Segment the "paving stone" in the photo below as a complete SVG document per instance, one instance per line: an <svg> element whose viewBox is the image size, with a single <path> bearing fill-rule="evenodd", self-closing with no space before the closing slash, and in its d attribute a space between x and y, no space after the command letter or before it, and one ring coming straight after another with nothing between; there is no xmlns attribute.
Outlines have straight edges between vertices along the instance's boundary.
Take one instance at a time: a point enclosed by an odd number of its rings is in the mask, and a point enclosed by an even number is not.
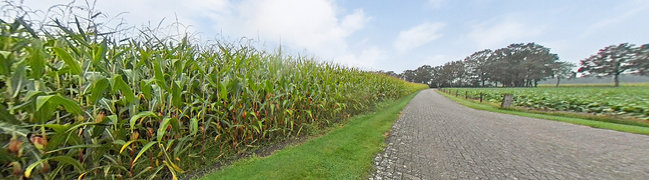
<svg viewBox="0 0 649 180"><path fill-rule="evenodd" d="M565 123L476 110L468 108L451 101L432 90L426 90L419 93L404 109L401 116L395 123L389 137L385 140L387 145L383 151L376 155L374 164L377 170L369 179L649 179L649 136L593 128Z"/></svg>

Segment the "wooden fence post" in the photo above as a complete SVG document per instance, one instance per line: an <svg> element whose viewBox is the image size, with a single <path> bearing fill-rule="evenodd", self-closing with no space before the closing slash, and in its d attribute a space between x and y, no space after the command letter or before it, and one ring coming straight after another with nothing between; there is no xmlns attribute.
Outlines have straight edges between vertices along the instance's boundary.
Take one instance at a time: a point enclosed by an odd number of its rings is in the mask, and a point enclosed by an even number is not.
<svg viewBox="0 0 649 180"><path fill-rule="evenodd" d="M465 91L465 99L468 99L468 91Z"/></svg>
<svg viewBox="0 0 649 180"><path fill-rule="evenodd" d="M483 93L482 92L478 93L480 94L480 97L479 102L482 103L483 101Z"/></svg>

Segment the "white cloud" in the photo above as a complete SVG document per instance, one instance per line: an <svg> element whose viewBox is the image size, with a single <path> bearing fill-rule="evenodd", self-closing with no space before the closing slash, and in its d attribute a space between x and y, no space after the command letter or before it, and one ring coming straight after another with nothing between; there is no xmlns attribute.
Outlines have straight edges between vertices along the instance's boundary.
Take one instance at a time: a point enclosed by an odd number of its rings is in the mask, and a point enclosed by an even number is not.
<svg viewBox="0 0 649 180"><path fill-rule="evenodd" d="M516 21L512 19L506 19L496 23L485 23L479 24L473 27L472 31L468 34L468 38L473 41L477 44L478 48L496 48L500 46L505 46L511 43L518 43L514 41L530 40L528 38L534 37L540 35L542 32L543 27L526 24Z"/></svg>
<svg viewBox="0 0 649 180"><path fill-rule="evenodd" d="M281 44L289 49L299 50L303 49L308 53L324 59L330 59L340 63L365 65L372 64L377 59L384 58L385 54L375 48L367 48L358 52L349 49L362 49L364 45L360 46L356 44L351 48L347 38L352 34L364 28L371 19L362 9L342 9L332 0L244 0L240 1L228 0L189 0L180 2L173 0L114 0L110 1L97 1L97 8L103 12L113 16L123 12L128 12L120 16L130 25L140 25L149 23L155 27L164 17L167 25L177 20L183 24L191 26L196 30L202 32L206 38L211 38L218 33L224 36L235 40L244 37L255 39L262 43ZM58 2L66 2L70 0L53 0L46 3L31 1L25 1L30 6L36 6L40 8L45 8Z"/></svg>
<svg viewBox="0 0 649 180"><path fill-rule="evenodd" d="M117 24L122 23L120 19L124 19L128 26L132 26L149 25L155 27L164 19L163 25L168 25L177 21L181 23L185 26L191 26L195 27L201 24L200 18L215 11L222 11L226 10L230 3L226 0L212 0L208 1L198 0L188 0L180 2L173 0L126 0L94 1L90 0L87 5L85 1L75 1L71 5L85 8L88 5L111 19L101 19L100 22L104 23L108 23L107 26L112 27L117 26ZM61 18L59 15L61 11L56 8L49 9L50 7L71 4L71 0L28 1L23 1L24 5L35 10L40 10L39 16L46 15L48 9L52 10L46 19L51 17ZM76 12L75 15L85 16L85 11L75 8Z"/></svg>
<svg viewBox="0 0 649 180"><path fill-rule="evenodd" d="M367 68L383 68L381 67L376 67L379 63L388 59L388 55L385 52L374 46L368 48L363 50L357 55L353 54L348 54L339 58L337 62L342 63L340 64L351 66L365 68L363 69L370 70L377 70L375 69L366 69Z"/></svg>
<svg viewBox="0 0 649 180"><path fill-rule="evenodd" d="M402 53L407 51L424 45L443 36L437 32L445 26L443 23L424 23L419 25L418 25L406 30L400 32L393 44L394 48L399 52Z"/></svg>
<svg viewBox="0 0 649 180"><path fill-rule="evenodd" d="M341 15L340 11L337 6L333 2L326 0L248 0L234 5L235 12L220 12L215 14L216 23L214 28L221 29L231 36L259 37L262 39L277 42L281 40L282 44L294 48L306 49L310 52L312 52L319 56L336 57L344 55L348 53L348 44L345 39L351 34L363 28L370 18L366 16L363 10L358 9L349 14Z"/></svg>

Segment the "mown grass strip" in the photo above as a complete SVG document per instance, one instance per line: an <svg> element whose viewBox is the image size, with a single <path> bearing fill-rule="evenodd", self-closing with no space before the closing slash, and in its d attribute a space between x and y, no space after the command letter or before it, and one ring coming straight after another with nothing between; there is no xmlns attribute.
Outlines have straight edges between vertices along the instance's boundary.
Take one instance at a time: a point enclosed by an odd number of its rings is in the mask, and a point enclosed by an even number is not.
<svg viewBox="0 0 649 180"><path fill-rule="evenodd" d="M267 157L254 157L236 162L230 166L206 176L200 179L357 179L366 178L372 169L373 158L385 145L385 132L391 129L394 122L399 116L400 112L417 93L393 101L388 101L379 105L376 111L356 116L349 120L347 124L339 128L334 129L327 134L308 141L300 145L285 148Z"/></svg>
<svg viewBox="0 0 649 180"><path fill-rule="evenodd" d="M511 109L503 109L487 104L483 104L460 98L456 97L435 90L440 94L460 104L474 109L483 110L500 113L509 114L528 117L534 118L551 120L570 123L574 124L583 125L596 128L613 130L632 133L649 135L649 128L645 127L630 125L612 123L571 117L560 116L527 112L521 110Z"/></svg>

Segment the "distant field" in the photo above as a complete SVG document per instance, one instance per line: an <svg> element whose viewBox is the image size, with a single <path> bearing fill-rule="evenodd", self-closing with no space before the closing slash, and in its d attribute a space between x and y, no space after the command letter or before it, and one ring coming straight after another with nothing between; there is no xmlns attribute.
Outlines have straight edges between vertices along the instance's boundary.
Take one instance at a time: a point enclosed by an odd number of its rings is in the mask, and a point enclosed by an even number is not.
<svg viewBox="0 0 649 180"><path fill-rule="evenodd" d="M566 79L562 79L560 84L609 84L613 85L613 81L612 77L605 77L601 78L593 77L578 77L580 78ZM624 74L620 75L619 79L621 83L649 83L649 76L642 76L627 74ZM547 84L552 85L556 84L556 79L547 79L539 82L539 84Z"/></svg>
<svg viewBox="0 0 649 180"><path fill-rule="evenodd" d="M478 99L482 92L484 101L497 103L502 101L502 95L508 93L514 95L514 106L526 107L543 110L571 111L591 113L600 113L616 115L628 115L642 119L649 120L649 88L645 87L648 83L642 83L642 86L612 87L572 87L550 88L446 88L453 92L457 91L460 96L468 95L471 98Z"/></svg>
<svg viewBox="0 0 649 180"><path fill-rule="evenodd" d="M560 84L560 87L612 87L615 85L612 83L572 83L568 84ZM636 82L632 83L621 83L620 85L624 87L649 87L649 82ZM555 87L555 84L539 84L539 87Z"/></svg>

